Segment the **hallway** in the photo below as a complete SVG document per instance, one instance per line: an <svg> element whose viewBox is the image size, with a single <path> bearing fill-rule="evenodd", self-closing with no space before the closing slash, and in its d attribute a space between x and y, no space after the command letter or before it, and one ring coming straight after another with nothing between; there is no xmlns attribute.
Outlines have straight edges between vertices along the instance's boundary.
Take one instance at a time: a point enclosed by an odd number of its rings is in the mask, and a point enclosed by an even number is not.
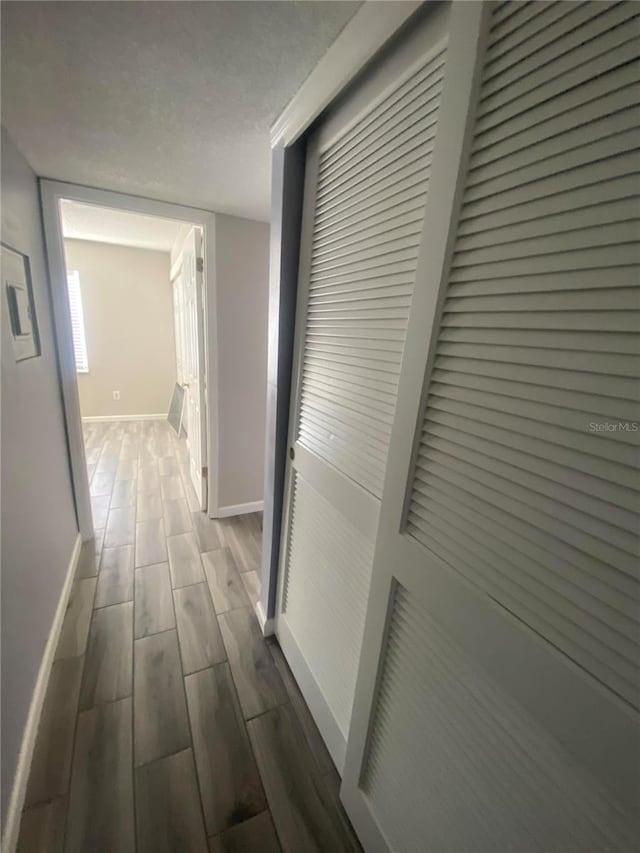
<svg viewBox="0 0 640 853"><path fill-rule="evenodd" d="M163 853L202 853L352 851L360 849L338 799L339 778L276 641L264 641L252 608L259 593L261 513L212 522L198 510L188 478L186 448L163 420L86 424L85 438L96 539L84 545L51 674L32 764L18 849L22 853Z"/></svg>

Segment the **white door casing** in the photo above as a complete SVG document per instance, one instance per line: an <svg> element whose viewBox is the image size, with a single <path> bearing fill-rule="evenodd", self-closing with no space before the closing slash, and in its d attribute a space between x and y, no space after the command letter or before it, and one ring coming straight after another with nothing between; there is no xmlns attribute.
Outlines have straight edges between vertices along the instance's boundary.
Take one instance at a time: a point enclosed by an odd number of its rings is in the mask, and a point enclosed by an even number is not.
<svg viewBox="0 0 640 853"><path fill-rule="evenodd" d="M290 446L293 456L288 463L276 626L276 633L339 770L343 766L362 638L387 452L425 206L446 55L447 6L438 6L419 22L401 50L390 55L345 105L337 110L308 141L290 429Z"/></svg>
<svg viewBox="0 0 640 853"><path fill-rule="evenodd" d="M400 378L341 797L367 851L472 851L629 851L637 848L639 785L637 436L631 431L598 436L589 431L593 421L639 421L635 384L639 296L637 153L638 8L631 4L454 4L441 113L424 224L427 239L419 261Z"/></svg>
<svg viewBox="0 0 640 853"><path fill-rule="evenodd" d="M184 366L185 407L187 423L187 440L191 481L201 508L205 510L207 503L207 479L204 467L205 451L205 395L204 372L205 359L204 354L204 326L202 276L198 261L201 256L201 228L193 227L185 239L182 249L183 336L182 334Z"/></svg>

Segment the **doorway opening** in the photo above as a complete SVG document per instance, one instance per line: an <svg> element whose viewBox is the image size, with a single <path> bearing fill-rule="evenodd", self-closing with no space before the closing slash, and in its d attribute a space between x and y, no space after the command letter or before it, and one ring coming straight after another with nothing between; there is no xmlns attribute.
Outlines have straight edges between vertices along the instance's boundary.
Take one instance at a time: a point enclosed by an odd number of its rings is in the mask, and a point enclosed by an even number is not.
<svg viewBox="0 0 640 853"><path fill-rule="evenodd" d="M190 513L207 509L207 478L203 286L204 273L202 227L195 223L173 220L61 198L59 206L64 253L66 288L93 525L97 538L105 536L110 548L123 544L135 522L156 520L158 529L167 524L173 533L186 525ZM174 429L167 420L171 399L177 400L178 412Z"/></svg>
<svg viewBox="0 0 640 853"><path fill-rule="evenodd" d="M179 484L164 483L165 493L189 501L190 510L217 515L217 460L214 441L217 430L217 403L214 250L214 215L207 211L69 184L41 180L41 192L70 461L78 524L83 540L90 540L100 528L101 512L94 506L110 477L94 475L113 473L113 484L153 461L139 454L144 439L164 434L177 454L175 463L155 461L166 473L157 476L179 477ZM98 460L95 446L85 452L85 435L92 435L94 443L106 435L123 440L130 463L112 471L115 459ZM177 384L182 400L177 434L166 421ZM156 449L168 450L166 442ZM132 458L134 444L138 455Z"/></svg>
<svg viewBox="0 0 640 853"><path fill-rule="evenodd" d="M229 510L240 508L221 505L220 482L219 313L216 239L220 239L221 226L215 214L193 208L41 178L40 185L52 303L72 480L78 525L83 541L95 540L96 550L104 555L103 546L114 549L123 538L131 541L130 565L146 565L150 558L185 568L186 575L172 578L177 587L205 581L199 554L222 549L231 557L237 595L258 611L262 529L262 506L245 505L243 515ZM165 329L163 337L170 340L171 377L161 400L127 411L124 378L150 357L143 336L160 307L154 294L148 310L134 316L131 298L136 279L123 290L114 310L116 327L108 337L108 349L124 355L124 333L137 346L125 360L117 381L107 382L100 401L103 408L90 412L78 386L87 379L78 369L96 367L93 331L87 327L85 313L92 310L83 291L83 271L69 247L70 240L86 247L91 242L110 248L87 224L89 217L105 216L105 210L113 220L127 220L116 241L123 251L130 248L141 220L162 231L170 247L163 274ZM176 381L186 394L179 436L166 421ZM80 291L76 316L82 311L84 340L75 332L69 296L74 288ZM85 222L84 243L73 229L74 215ZM112 287L123 284L114 273L108 278ZM201 390L197 397L189 393L194 387ZM120 400L113 400L113 391L120 391ZM130 512L135 490L135 514Z"/></svg>

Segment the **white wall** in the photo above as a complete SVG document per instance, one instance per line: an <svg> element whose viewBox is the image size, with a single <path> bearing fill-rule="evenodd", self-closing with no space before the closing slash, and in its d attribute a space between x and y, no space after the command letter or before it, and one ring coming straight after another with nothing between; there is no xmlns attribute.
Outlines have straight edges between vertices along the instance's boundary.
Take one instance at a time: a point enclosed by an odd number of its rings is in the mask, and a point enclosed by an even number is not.
<svg viewBox="0 0 640 853"><path fill-rule="evenodd" d="M216 214L216 288L217 296L219 432L218 436L219 462L218 481L219 511L227 507L262 501L264 488L264 463L269 280L269 224Z"/></svg>
<svg viewBox="0 0 640 853"><path fill-rule="evenodd" d="M2 751L1 796L3 827L28 711L47 639L51 628L77 534L53 331L37 184L34 174L3 128L2 135L2 241L30 257L36 311L42 350L42 356L18 363L14 359L4 295L0 294L2 301L1 518L2 540L1 568L2 664Z"/></svg>
<svg viewBox="0 0 640 853"><path fill-rule="evenodd" d="M67 268L79 271L85 325L89 372L77 375L81 410L84 417L97 416L167 414L176 374L173 311L169 253L83 240L64 240ZM113 401L113 390L120 390L120 400Z"/></svg>

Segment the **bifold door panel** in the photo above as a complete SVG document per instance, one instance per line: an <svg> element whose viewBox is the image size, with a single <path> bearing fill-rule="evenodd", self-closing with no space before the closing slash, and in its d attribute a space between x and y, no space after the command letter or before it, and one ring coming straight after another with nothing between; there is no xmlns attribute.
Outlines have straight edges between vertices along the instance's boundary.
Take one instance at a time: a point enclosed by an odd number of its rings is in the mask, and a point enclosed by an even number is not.
<svg viewBox="0 0 640 853"><path fill-rule="evenodd" d="M443 178L428 196L424 227L434 233L440 212L450 210L446 252L427 238L425 261L418 268L389 447L389 457L342 794L366 849L405 851L540 851L628 851L638 846L640 613L638 547L640 497L638 375L640 312L638 130L639 10L635 3L533 3L472 6L452 14L448 62L464 73L464 48L478 57L455 88L459 100L466 87L466 115L445 82L439 120L441 133L457 130L460 161L436 145L431 170Z"/></svg>
<svg viewBox="0 0 640 853"><path fill-rule="evenodd" d="M371 574L375 538L418 256L423 242L423 226L446 62L446 8L433 13L431 29L421 25L405 47L375 72L365 95L350 99L310 139L308 148L296 339L296 373L290 439L294 457L289 464L277 633L337 764L342 767L351 715Z"/></svg>

